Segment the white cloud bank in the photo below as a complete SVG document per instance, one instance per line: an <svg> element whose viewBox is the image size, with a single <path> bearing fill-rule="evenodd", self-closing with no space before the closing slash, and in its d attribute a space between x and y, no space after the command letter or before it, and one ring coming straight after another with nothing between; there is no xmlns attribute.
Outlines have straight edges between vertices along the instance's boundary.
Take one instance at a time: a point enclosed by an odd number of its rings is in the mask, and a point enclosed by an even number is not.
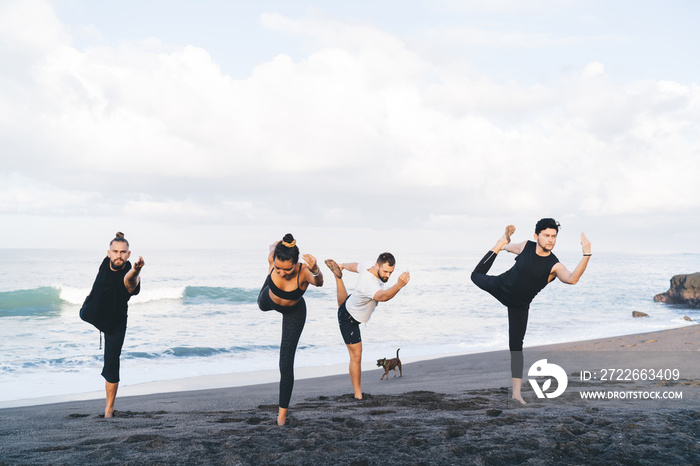
<svg viewBox="0 0 700 466"><path fill-rule="evenodd" d="M700 88L695 84L644 80L617 82L605 73L604 63L593 63L551 85L522 86L516 81L501 82L441 59L438 64L397 37L372 26L319 18L292 19L272 13L260 17L264 27L311 42L313 50L301 61L282 54L257 65L246 79L235 80L223 74L206 50L189 45L168 45L152 39L78 50L47 2L22 0L1 3L0 18L0 137L3 163L0 172L0 214L94 216L110 210L135 219L258 225L280 221L308 224L345 221L351 224L370 223L384 217L403 227L443 228L445 219L555 212L576 216L604 216L699 211L700 199L697 177L700 172Z"/></svg>

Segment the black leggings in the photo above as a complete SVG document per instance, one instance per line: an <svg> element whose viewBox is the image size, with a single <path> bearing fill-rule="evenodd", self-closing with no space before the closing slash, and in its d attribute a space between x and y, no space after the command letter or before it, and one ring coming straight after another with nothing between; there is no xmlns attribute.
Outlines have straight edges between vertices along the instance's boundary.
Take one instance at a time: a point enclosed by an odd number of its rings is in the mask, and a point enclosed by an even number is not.
<svg viewBox="0 0 700 466"><path fill-rule="evenodd" d="M295 304L291 306L282 306L272 301L269 294L269 288L266 281L258 296L258 306L263 311L275 310L283 315L282 330L282 335L280 347L279 363L280 377L279 400L279 407L286 409L288 408L294 384L294 366L295 354L301 334L305 325L306 315L306 306L303 297Z"/></svg>
<svg viewBox="0 0 700 466"><path fill-rule="evenodd" d="M526 331L529 312L529 306L524 307L520 306L512 306L507 304L507 297L498 285L497 277L486 274L490 269L494 262L497 254L490 250L478 264L471 275L472 281L480 288L488 292L508 308L509 335L509 348L511 352L511 373L513 378L522 378L524 360L522 351L523 347L523 342Z"/></svg>

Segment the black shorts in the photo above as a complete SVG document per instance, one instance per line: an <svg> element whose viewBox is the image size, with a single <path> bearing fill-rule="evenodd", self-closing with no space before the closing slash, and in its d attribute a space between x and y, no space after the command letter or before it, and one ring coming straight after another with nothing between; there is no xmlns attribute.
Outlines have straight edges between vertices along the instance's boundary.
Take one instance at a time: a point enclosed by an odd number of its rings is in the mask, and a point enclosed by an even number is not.
<svg viewBox="0 0 700 466"><path fill-rule="evenodd" d="M347 310L346 305L347 299L338 309L338 320L341 333L344 341L347 345L361 343L360 323L353 318Z"/></svg>

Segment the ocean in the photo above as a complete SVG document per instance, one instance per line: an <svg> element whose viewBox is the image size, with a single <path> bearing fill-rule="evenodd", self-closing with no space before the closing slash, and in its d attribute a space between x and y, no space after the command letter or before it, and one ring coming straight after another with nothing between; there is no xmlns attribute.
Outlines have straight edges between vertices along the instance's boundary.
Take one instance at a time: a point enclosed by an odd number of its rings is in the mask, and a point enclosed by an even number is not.
<svg viewBox="0 0 700 466"><path fill-rule="evenodd" d="M121 361L121 386L218 374L276 370L281 329L281 314L259 311L255 300L267 274L267 251L231 250L140 251L132 245L132 262L141 254L147 263L142 272L142 291L129 302L129 323ZM104 387L98 330L79 319L80 306L89 292L107 248L101 251L38 249L0 249L0 402L101 391ZM368 324L362 326L364 360L368 365L378 358L393 356L400 347L403 361L508 348L506 308L472 284L468 275L486 250L449 253L397 253L397 268L388 285L394 284L401 271L410 270L412 280L393 300L380 304ZM691 324L683 316L700 321L700 310L653 302L653 295L668 290L671 276L700 271L700 254L630 254L595 252L586 272L575 287L554 281L534 299L524 347L606 337L667 329ZM318 258L327 283L321 288L310 287L305 296L309 313L296 356L296 367L325 366L348 363L347 352L338 329L334 279L322 261L330 257L345 263L374 259L379 251L339 251L308 251ZM580 251L555 251L560 260L572 271L580 259ZM511 267L515 256L502 252L490 272L497 275ZM346 286L352 290L356 275L345 271ZM633 310L648 313L648 318L632 318Z"/></svg>

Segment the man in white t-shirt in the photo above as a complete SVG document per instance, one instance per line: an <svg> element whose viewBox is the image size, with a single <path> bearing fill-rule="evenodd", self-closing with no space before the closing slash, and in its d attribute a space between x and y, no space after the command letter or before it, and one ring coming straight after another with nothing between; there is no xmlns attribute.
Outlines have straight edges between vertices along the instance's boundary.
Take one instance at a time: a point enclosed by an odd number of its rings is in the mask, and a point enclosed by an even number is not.
<svg viewBox="0 0 700 466"><path fill-rule="evenodd" d="M337 263L331 259L324 261L336 278L338 308L338 319L341 333L348 349L350 357L349 372L356 399L362 399L361 382L361 367L362 345L359 324L368 322L378 302L389 301L410 281L410 272L403 272L395 285L385 290L384 286L395 269L395 257L389 253L381 253L375 263ZM357 284L354 293L348 295L342 277L342 270L359 273Z"/></svg>

